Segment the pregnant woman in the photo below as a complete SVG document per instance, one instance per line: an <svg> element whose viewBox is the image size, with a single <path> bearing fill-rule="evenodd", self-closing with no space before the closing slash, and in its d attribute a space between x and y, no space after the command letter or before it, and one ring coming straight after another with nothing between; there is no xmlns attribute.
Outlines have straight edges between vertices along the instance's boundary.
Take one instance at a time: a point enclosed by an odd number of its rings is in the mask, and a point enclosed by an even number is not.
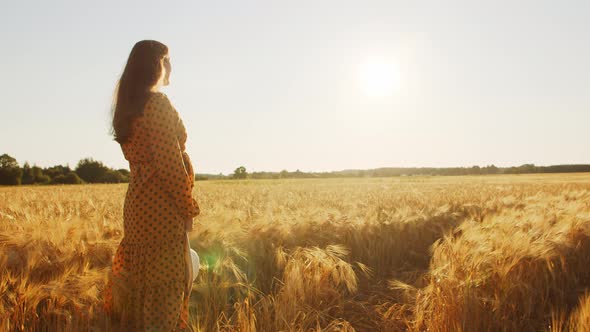
<svg viewBox="0 0 590 332"><path fill-rule="evenodd" d="M135 43L119 82L113 105L113 134L130 166L130 182L125 196L123 216L124 224L124 235L116 251L104 294L105 300L104 308L112 323L122 331L192 331L188 324L188 301L192 286L192 270L188 233L192 228L193 220L200 212L197 202L192 196L194 184L194 171L189 157L185 150L187 135L183 122L165 94L158 91L162 85L168 85L171 68L167 46L157 41L146 40Z"/></svg>

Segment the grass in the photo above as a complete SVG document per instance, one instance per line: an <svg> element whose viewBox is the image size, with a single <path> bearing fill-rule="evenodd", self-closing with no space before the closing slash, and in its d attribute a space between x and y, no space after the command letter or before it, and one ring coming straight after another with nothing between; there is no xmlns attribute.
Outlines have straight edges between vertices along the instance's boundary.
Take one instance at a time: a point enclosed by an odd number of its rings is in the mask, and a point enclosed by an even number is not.
<svg viewBox="0 0 590 332"><path fill-rule="evenodd" d="M590 174L536 175L274 180L209 181L197 182L195 194L203 211L191 236L191 245L201 256L201 268L191 296L191 323L196 331L551 331L590 331ZM122 210L126 184L116 185L84 185L0 187L0 330L21 331L110 330L101 309L102 291L114 252L123 235Z"/></svg>

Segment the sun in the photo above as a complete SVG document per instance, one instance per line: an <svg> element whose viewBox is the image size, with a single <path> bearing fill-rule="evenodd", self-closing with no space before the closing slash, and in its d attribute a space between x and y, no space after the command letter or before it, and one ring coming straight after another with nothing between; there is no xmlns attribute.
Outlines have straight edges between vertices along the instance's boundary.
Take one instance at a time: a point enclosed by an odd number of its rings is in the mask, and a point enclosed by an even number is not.
<svg viewBox="0 0 590 332"><path fill-rule="evenodd" d="M399 89L400 81L400 76L398 68L395 62L378 59L371 59L362 63L359 67L359 82L362 93L369 97L386 97L391 96Z"/></svg>

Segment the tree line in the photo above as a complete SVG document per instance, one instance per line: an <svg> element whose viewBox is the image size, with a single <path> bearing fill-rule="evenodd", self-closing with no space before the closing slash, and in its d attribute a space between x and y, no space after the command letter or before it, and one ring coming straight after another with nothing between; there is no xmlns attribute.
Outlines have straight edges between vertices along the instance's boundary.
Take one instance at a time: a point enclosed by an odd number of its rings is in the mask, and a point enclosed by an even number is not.
<svg viewBox="0 0 590 332"><path fill-rule="evenodd" d="M275 179L298 178L331 178L354 177L385 177L408 176L445 176L468 175L503 174L556 173L590 172L590 165L586 164L539 166L532 164L525 164L517 167L497 167L493 165L482 167L477 166L467 167L427 168L381 168L365 170L348 170L325 172L304 172L299 170L293 171L283 170L279 172L248 172L244 166L238 166L231 175L215 174L195 174L195 180L234 179ZM129 171L125 169L113 169L106 166L101 162L90 158L81 159L73 170L68 166L59 165L43 168L36 166L31 166L26 161L21 168L16 159L4 153L0 158L0 185L41 184L72 184L95 183L124 183L129 181Z"/></svg>
<svg viewBox="0 0 590 332"><path fill-rule="evenodd" d="M387 177L410 176L447 176L470 175L505 174L557 173L590 172L590 164L584 164L557 165L547 166L536 166L533 164L524 164L524 165L509 167L498 167L494 165L485 166L434 168L423 167L419 168L408 167L404 168L398 168L392 167L363 170L348 170L324 172L304 172L297 170L292 172L285 170L278 172L255 172L249 173L244 170L236 169L233 174L224 178L263 179L304 178L331 178L354 177Z"/></svg>
<svg viewBox="0 0 590 332"><path fill-rule="evenodd" d="M27 161L21 168L16 159L7 154L0 155L0 185L51 184L71 184L94 183L119 183L128 182L129 175L129 171L125 169L113 169L106 166L101 162L90 158L85 158L80 160L74 170L68 166L58 165L50 167L42 168L35 165L31 166Z"/></svg>

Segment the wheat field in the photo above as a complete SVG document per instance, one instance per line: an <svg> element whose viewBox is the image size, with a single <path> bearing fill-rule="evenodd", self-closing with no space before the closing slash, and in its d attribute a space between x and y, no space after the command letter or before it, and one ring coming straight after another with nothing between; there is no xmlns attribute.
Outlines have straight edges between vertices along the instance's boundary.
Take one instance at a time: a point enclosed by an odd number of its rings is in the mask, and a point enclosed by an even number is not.
<svg viewBox="0 0 590 332"><path fill-rule="evenodd" d="M590 331L590 174L540 175L262 180L197 181L194 194L203 209L190 236L191 246L201 256L201 267L191 295L191 323L196 331ZM0 331L115 331L101 311L102 292L114 252L122 237L122 208L127 184L0 187Z"/></svg>

